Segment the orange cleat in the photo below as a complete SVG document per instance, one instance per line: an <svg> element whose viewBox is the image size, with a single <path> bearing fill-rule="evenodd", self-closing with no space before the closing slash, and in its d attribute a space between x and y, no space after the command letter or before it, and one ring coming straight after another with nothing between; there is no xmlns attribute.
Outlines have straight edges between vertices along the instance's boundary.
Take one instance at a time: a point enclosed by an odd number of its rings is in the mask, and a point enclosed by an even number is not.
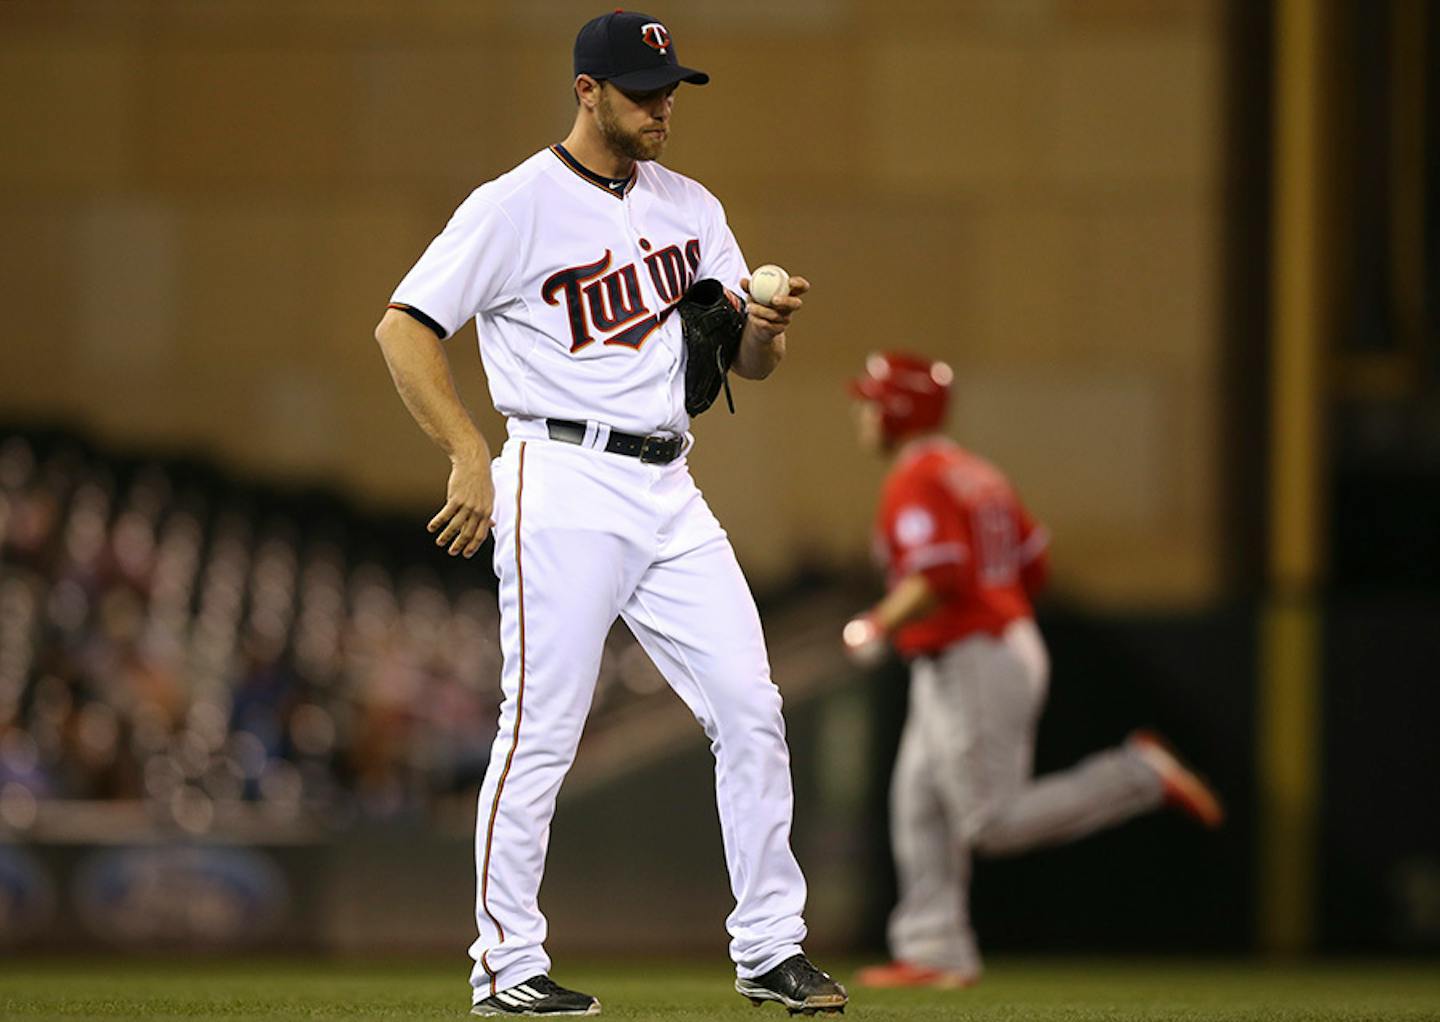
<svg viewBox="0 0 1440 1022"><path fill-rule="evenodd" d="M858 985L870 988L908 988L961 989L975 985L980 980L978 975L947 970L898 961L893 961L885 964L870 966L862 969L856 974L854 982Z"/></svg>
<svg viewBox="0 0 1440 1022"><path fill-rule="evenodd" d="M1129 735L1129 741L1162 781L1166 804L1180 809L1208 829L1218 828L1225 820L1225 811L1220 799L1209 785L1186 765L1161 737L1149 730L1138 730Z"/></svg>

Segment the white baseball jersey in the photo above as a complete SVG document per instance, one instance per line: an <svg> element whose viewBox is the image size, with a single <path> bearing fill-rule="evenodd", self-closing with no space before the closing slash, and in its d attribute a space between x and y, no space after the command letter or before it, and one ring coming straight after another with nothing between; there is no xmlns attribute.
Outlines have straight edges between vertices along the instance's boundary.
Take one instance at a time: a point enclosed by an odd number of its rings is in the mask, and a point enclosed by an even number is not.
<svg viewBox="0 0 1440 1022"><path fill-rule="evenodd" d="M640 162L628 180L614 183L583 168L561 146L551 146L471 193L397 288L391 302L422 313L445 338L474 316L494 407L509 418L591 420L628 432L684 434L690 425L684 406L684 357L679 318L670 313L693 279L714 278L737 293L748 269L718 200L697 182L653 162Z"/></svg>
<svg viewBox="0 0 1440 1022"><path fill-rule="evenodd" d="M683 341L674 307L694 279L714 278L738 293L747 269L719 202L700 185L653 162L640 162L629 178L613 182L590 173L558 146L543 151L471 194L394 292L392 300L445 338L474 316L494 406L507 417L510 437L493 463L495 561L501 617L502 707L477 813L474 997L519 1006L526 995L508 992L550 968L538 900L551 821L560 785L577 750L607 635L620 616L703 726L717 758L716 796L736 908L727 920L737 977L761 976L801 950L805 881L789 844L792 798L780 694L770 675L759 616L727 537L690 476L686 458L654 464L606 450L607 427L640 434L685 434ZM582 444L549 437L543 418L589 422Z"/></svg>

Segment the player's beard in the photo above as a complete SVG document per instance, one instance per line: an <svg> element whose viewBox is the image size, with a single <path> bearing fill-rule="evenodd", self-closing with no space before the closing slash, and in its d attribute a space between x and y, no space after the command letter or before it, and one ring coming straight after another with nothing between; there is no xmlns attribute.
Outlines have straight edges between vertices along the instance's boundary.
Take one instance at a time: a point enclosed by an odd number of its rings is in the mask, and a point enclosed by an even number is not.
<svg viewBox="0 0 1440 1022"><path fill-rule="evenodd" d="M658 159L664 150L668 135L658 137L645 135L642 131L628 132L620 125L611 105L608 91L603 91L596 108L598 126L602 136L613 152L620 156L637 161L650 161Z"/></svg>

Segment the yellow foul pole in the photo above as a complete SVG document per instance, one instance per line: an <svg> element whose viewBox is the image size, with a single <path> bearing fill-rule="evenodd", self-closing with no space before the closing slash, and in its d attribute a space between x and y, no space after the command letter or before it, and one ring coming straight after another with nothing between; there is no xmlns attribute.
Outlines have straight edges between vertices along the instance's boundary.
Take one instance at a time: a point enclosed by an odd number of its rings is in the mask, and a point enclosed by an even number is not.
<svg viewBox="0 0 1440 1022"><path fill-rule="evenodd" d="M1322 191L1324 104L1324 0L1277 0L1274 63L1271 297L1270 477L1268 592L1260 629L1258 748L1260 831L1258 940L1261 947L1276 954L1298 954L1313 946L1316 902L1317 803L1320 732L1320 616L1316 593L1323 569L1322 424L1324 258L1329 237Z"/></svg>

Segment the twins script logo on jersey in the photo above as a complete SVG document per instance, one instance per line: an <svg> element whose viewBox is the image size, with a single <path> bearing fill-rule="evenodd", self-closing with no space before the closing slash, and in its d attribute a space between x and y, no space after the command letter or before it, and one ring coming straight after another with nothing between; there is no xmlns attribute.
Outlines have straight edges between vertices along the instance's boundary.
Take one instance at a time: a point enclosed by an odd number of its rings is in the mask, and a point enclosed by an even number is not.
<svg viewBox="0 0 1440 1022"><path fill-rule="evenodd" d="M608 248L602 257L591 263L562 270L546 278L540 293L547 304L556 306L563 294L572 338L571 352L577 352L596 341L595 333L612 334L604 339L605 345L619 345L638 349L680 299L692 282L701 257L699 240L691 238L683 247L673 245L650 254L643 259L653 285L664 306L657 316L646 307L636 264L630 263L611 271L612 253Z"/></svg>
<svg viewBox="0 0 1440 1022"><path fill-rule="evenodd" d="M662 24L655 22L645 23L641 28L642 37L646 44L664 55L670 44L670 39L667 29Z"/></svg>

